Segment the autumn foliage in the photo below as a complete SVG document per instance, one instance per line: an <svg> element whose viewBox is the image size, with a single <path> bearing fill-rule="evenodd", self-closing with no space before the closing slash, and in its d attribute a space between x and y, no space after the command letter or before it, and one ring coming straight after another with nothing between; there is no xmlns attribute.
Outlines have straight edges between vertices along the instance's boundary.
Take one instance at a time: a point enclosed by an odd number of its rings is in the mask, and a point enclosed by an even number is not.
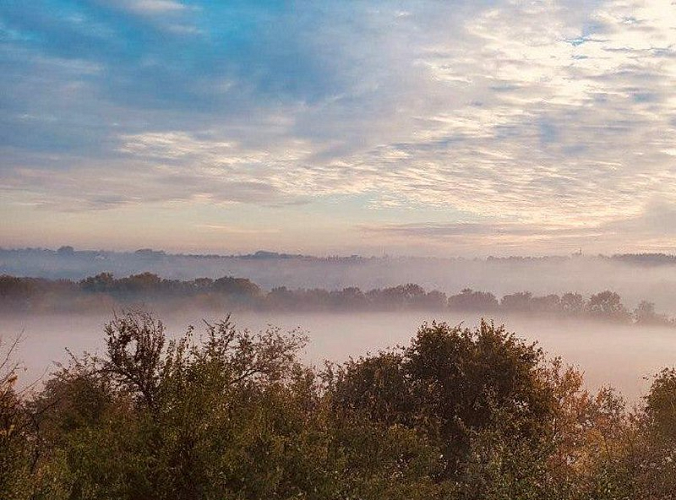
<svg viewBox="0 0 676 500"><path fill-rule="evenodd" d="M256 333L237 329L228 318L178 336L168 335L162 322L146 312L134 311L115 316L104 328L106 352L99 357L86 354L75 356L37 388L17 394L17 372L8 355L0 373L0 498L15 499L471 499L672 499L676 485L673 455L676 450L676 373L670 368L657 375L643 404L630 410L612 389L606 388L593 395L584 389L582 374L502 328L484 320L476 329L437 323L423 324L408 345L317 369L300 363L298 356L307 342L303 334L272 329Z"/></svg>

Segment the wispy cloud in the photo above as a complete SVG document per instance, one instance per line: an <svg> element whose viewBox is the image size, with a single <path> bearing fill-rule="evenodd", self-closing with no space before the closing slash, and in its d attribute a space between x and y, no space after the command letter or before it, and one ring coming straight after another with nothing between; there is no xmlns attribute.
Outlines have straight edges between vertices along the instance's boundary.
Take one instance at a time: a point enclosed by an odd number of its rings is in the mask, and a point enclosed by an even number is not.
<svg viewBox="0 0 676 500"><path fill-rule="evenodd" d="M282 230L276 229L246 228L228 225L216 224L204 224L198 226L200 229L222 233L236 235L270 235L279 234Z"/></svg>
<svg viewBox="0 0 676 500"><path fill-rule="evenodd" d="M118 5L129 10L134 12L156 14L181 12L189 8L184 4L174 0L118 0Z"/></svg>
<svg viewBox="0 0 676 500"><path fill-rule="evenodd" d="M232 203L280 207L352 197L361 201L347 209L357 219L386 221L364 229L374 234L453 240L470 234L480 243L493 235L530 245L535 239L557 249L556 241L605 239L609 248L625 236L641 249L640 232L668 247L676 192L676 102L672 90L676 82L676 9L670 0L541 1L453 2L300 2L291 7L281 2L184 3L172 0L91 1L80 7L57 0L40 0L34 9L14 0L0 6L0 104L5 112L0 120L0 190L23 193L37 206L54 210L118 209L180 200L203 206ZM405 209L409 220L423 220L433 209L441 222L388 226L387 221ZM461 224L459 212L471 222Z"/></svg>
<svg viewBox="0 0 676 500"><path fill-rule="evenodd" d="M405 236L411 236L435 238L445 238L464 237L472 235L491 236L542 237L551 238L600 236L606 231L602 228L573 227L563 226L533 225L514 223L407 223L403 224L392 223L381 225L362 225L361 229L366 232Z"/></svg>

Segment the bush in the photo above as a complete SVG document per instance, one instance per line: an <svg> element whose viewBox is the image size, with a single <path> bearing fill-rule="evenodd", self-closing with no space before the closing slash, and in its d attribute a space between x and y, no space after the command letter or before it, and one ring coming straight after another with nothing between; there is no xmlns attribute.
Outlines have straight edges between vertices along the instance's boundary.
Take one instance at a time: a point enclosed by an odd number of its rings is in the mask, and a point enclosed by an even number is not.
<svg viewBox="0 0 676 500"><path fill-rule="evenodd" d="M297 331L286 333L274 328L255 333L235 328L229 318L206 326L199 336L191 326L182 336L171 338L160 321L144 311L132 311L114 317L104 328L106 349L102 356L81 355L62 367L31 397L15 393L16 367L10 363L11 345L0 370L0 498L17 499L350 499L564 499L670 499L676 489L675 428L676 370L665 370L656 377L644 407L628 413L621 398L608 387L593 395L584 390L582 374L557 359L547 360L541 349L486 321L473 329L439 323L423 324L409 345L317 370L298 362L307 339Z"/></svg>

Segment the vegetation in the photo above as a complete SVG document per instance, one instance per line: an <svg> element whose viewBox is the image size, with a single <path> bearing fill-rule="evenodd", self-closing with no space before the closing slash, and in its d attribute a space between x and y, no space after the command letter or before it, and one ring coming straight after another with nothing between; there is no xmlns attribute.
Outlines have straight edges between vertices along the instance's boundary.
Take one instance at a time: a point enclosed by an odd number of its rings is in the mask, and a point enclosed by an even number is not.
<svg viewBox="0 0 676 500"><path fill-rule="evenodd" d="M529 292L519 292L506 295L499 299L492 293L467 289L450 296L438 290L427 291L419 285L413 284L363 291L355 286L339 290L274 288L268 292L246 278L223 277L218 279L202 278L184 281L165 279L147 272L117 279L110 273L103 273L78 281L0 276L0 311L28 311L33 312L110 310L120 306L139 305L167 305L172 308L230 310L341 311L449 310L480 313L492 313L496 312L579 317L645 325L676 325L674 320L655 311L655 304L643 300L632 312L625 306L617 293L606 290L586 298L578 293L551 294L544 296L535 296Z"/></svg>
<svg viewBox="0 0 676 500"><path fill-rule="evenodd" d="M584 389L582 374L558 360L548 360L543 351L488 321L473 329L439 323L423 324L409 345L317 369L303 365L298 357L307 340L297 332L285 333L273 328L258 334L235 328L228 318L176 337L167 334L162 323L146 312L132 311L116 316L104 327L106 354L74 356L38 389L16 394L16 366L10 363L11 346L4 346L5 361L0 368L0 499L468 499L674 499L676 436L676 370L667 369L657 375L643 404L631 411L610 388L593 395Z"/></svg>

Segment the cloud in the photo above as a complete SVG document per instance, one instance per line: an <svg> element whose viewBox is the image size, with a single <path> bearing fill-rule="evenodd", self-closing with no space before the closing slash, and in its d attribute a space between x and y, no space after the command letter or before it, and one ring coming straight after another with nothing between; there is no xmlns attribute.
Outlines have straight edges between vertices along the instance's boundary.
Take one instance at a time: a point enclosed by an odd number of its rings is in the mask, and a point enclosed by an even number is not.
<svg viewBox="0 0 676 500"><path fill-rule="evenodd" d="M134 12L154 14L171 13L184 11L188 8L185 4L172 0L126 0L118 3L119 6Z"/></svg>
<svg viewBox="0 0 676 500"><path fill-rule="evenodd" d="M311 200L332 201L358 196L360 205L350 208L357 219L387 221L390 213L439 213L442 223L370 228L391 235L445 239L497 235L518 242L555 241L603 237L614 244L623 233L640 247L639 233L672 235L668 215L676 199L674 148L676 141L676 103L672 90L676 77L676 13L670 0L554 1L418 2L297 2L293 8L282 2L185 3L169 0L88 1L77 5L57 0L40 0L34 8L13 0L0 7L0 104L5 112L0 120L0 189L25 195L43 208L73 210L112 209L181 200L201 204L233 203L285 207ZM459 212L469 223L456 220Z"/></svg>
<svg viewBox="0 0 676 500"><path fill-rule="evenodd" d="M673 241L673 237L676 236L676 204L659 200L651 200L640 214L634 217L623 219L613 222L607 224L606 227L620 234L649 237L659 237Z"/></svg>
<svg viewBox="0 0 676 500"><path fill-rule="evenodd" d="M271 229L251 228L239 227L230 225L216 224L205 224L197 226L201 229L222 233L236 235L272 235L281 233L279 229Z"/></svg>
<svg viewBox="0 0 676 500"><path fill-rule="evenodd" d="M114 161L92 168L91 163L84 166L74 166L56 176L50 169L16 169L3 176L0 187L9 193L23 193L22 202L47 211L85 211L181 202L213 205L239 203L266 205L287 202L285 195L272 184L233 172L228 173L225 167L221 170L197 169L191 171L166 165L157 165L138 162L133 164L133 170L122 177L118 172L119 164ZM130 162L122 162L127 169Z"/></svg>
<svg viewBox="0 0 676 500"><path fill-rule="evenodd" d="M378 226L364 225L360 228L366 232L405 236L411 236L437 238L448 238L472 236L504 236L558 238L573 237L577 238L582 237L597 236L603 234L603 229L597 228L538 225L533 225L514 223L464 223L419 223L389 224Z"/></svg>
<svg viewBox="0 0 676 500"><path fill-rule="evenodd" d="M585 248L595 251L605 248L620 252L638 250L626 245L641 241L643 251L669 251L673 246L673 239L676 234L676 204L657 199L653 199L645 205L637 215L630 217L619 217L615 220L594 224L579 224L523 223L484 221L474 222L430 222L361 224L355 228L368 238L384 239L395 245L407 242L433 246L446 243L457 248L468 247L477 252L488 248L500 255L500 247L528 247L532 250L546 251L556 246L560 249Z"/></svg>

